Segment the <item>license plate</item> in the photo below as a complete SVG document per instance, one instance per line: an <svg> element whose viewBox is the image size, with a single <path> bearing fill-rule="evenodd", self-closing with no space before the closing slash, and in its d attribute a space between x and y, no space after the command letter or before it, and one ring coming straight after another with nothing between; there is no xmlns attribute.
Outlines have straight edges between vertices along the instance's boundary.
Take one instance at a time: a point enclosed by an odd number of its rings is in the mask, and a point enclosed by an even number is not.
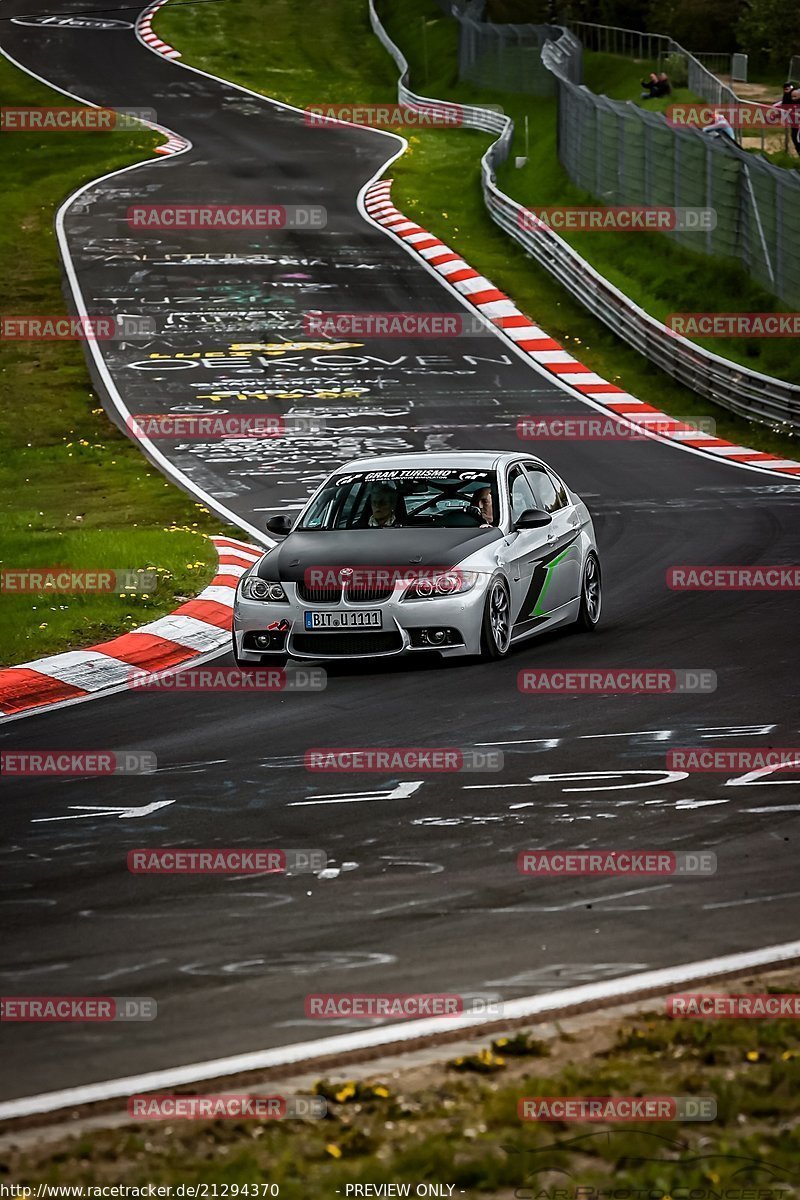
<svg viewBox="0 0 800 1200"><path fill-rule="evenodd" d="M361 611L347 610L332 611L304 611L304 627L306 631L318 631L348 629L382 629L382 615L380 610Z"/></svg>

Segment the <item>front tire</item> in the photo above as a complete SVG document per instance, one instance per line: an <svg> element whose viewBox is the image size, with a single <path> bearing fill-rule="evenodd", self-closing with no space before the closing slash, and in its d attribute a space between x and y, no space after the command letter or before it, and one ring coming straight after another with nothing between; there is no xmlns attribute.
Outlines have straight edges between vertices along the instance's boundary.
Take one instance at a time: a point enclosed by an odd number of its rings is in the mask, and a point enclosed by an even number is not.
<svg viewBox="0 0 800 1200"><path fill-rule="evenodd" d="M502 578L496 578L490 584L485 603L481 637L481 659L485 661L496 660L505 657L509 650L511 638L511 607L508 587Z"/></svg>
<svg viewBox="0 0 800 1200"><path fill-rule="evenodd" d="M587 631L594 631L599 623L602 607L602 578L599 560L594 551L589 551L586 560L581 588L581 596L579 612L576 622L577 628Z"/></svg>

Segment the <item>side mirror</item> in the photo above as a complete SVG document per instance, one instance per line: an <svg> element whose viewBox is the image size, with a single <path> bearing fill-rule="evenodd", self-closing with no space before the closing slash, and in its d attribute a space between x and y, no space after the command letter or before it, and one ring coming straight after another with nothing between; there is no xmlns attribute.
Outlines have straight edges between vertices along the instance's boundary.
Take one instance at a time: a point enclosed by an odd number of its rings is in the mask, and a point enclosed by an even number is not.
<svg viewBox="0 0 800 1200"><path fill-rule="evenodd" d="M270 533L280 536L285 536L290 533L294 522L289 517L282 515L278 515L268 519L266 523L266 530Z"/></svg>
<svg viewBox="0 0 800 1200"><path fill-rule="evenodd" d="M552 523L552 516L544 510L535 508L525 510L515 522L515 528L519 530L544 527Z"/></svg>

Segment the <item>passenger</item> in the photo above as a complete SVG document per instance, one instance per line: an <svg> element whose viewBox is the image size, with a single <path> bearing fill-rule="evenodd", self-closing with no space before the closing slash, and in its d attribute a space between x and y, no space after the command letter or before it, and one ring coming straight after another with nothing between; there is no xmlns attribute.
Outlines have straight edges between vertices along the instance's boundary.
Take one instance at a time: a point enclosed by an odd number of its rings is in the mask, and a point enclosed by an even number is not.
<svg viewBox="0 0 800 1200"><path fill-rule="evenodd" d="M388 482L380 482L373 485L370 490L370 497L371 513L368 523L370 528L395 526L396 522L397 490L394 485Z"/></svg>
<svg viewBox="0 0 800 1200"><path fill-rule="evenodd" d="M491 488L488 485L479 489L475 494L474 498L476 507L478 507L484 519L482 527L491 527L494 523L493 505Z"/></svg>

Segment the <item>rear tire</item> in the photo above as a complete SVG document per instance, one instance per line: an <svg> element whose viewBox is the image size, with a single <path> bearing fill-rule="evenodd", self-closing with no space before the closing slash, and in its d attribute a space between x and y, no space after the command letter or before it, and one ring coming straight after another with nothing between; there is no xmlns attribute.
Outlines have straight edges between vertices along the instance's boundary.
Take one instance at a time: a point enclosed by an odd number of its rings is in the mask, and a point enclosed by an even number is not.
<svg viewBox="0 0 800 1200"><path fill-rule="evenodd" d="M584 568L581 590L581 596L579 612L576 622L577 628L587 631L594 631L599 623L602 607L602 578L599 560L594 551L589 551Z"/></svg>
<svg viewBox="0 0 800 1200"><path fill-rule="evenodd" d="M504 580L498 577L491 582L485 603L481 637L481 660L490 661L505 657L509 650L511 638L511 610L509 589Z"/></svg>

